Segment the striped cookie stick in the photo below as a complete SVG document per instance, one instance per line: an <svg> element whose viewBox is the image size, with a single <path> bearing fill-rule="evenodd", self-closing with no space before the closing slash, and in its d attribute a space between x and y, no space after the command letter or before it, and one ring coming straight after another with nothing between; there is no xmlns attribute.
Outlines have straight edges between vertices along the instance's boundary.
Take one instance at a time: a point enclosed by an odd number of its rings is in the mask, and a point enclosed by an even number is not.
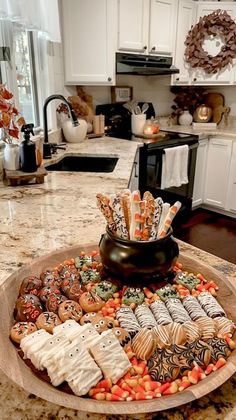
<svg viewBox="0 0 236 420"><path fill-rule="evenodd" d="M141 200L140 193L137 189L137 191L133 191L131 194L131 208L130 206L131 215L130 230L129 232L130 240L140 240L142 235L141 236L140 224L141 218L140 205Z"/></svg>
<svg viewBox="0 0 236 420"><path fill-rule="evenodd" d="M100 210L107 221L108 227L114 234L116 231L116 229L112 213L112 209L110 207L109 203L110 201L108 197L100 193L99 192L96 196L97 200L97 205Z"/></svg>
<svg viewBox="0 0 236 420"><path fill-rule="evenodd" d="M150 239L152 240L156 240L158 237L158 226L162 211L163 201L161 197L157 197L154 202L155 202L155 207L153 219L153 224L151 230L151 235Z"/></svg>
<svg viewBox="0 0 236 420"><path fill-rule="evenodd" d="M175 202L173 206L170 207L167 215L164 222L164 226L160 234L160 237L165 237L171 225L174 218L181 207L181 203L178 201L176 202Z"/></svg>
<svg viewBox="0 0 236 420"><path fill-rule="evenodd" d="M129 235L131 219L131 194L130 190L124 190L124 191L122 194L122 204L125 221L126 227Z"/></svg>
<svg viewBox="0 0 236 420"><path fill-rule="evenodd" d="M124 214L122 202L122 197L119 193L110 197L110 206L113 212L113 217L116 227L116 233L119 237L124 239L128 239L129 237L128 231L126 225Z"/></svg>
<svg viewBox="0 0 236 420"><path fill-rule="evenodd" d="M151 230L153 223L154 214L155 210L155 203L153 195L148 191L147 191L144 193L143 200L145 203L145 211L142 213L144 217L144 222L143 231L142 240L149 240L151 235Z"/></svg>
<svg viewBox="0 0 236 420"><path fill-rule="evenodd" d="M159 220L158 229L158 238L160 238L160 235L163 230L166 217L168 213L170 206L170 204L168 203L163 203L162 208L162 212Z"/></svg>

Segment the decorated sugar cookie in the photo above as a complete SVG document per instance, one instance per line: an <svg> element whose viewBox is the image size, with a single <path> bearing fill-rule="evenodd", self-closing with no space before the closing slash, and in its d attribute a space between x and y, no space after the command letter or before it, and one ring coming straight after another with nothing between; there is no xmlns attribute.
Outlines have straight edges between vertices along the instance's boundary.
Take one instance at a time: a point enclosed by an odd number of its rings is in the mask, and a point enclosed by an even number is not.
<svg viewBox="0 0 236 420"><path fill-rule="evenodd" d="M86 255L82 255L84 256L79 256L75 258L75 267L78 269L80 269L85 265L89 267L92 264L93 260L92 256Z"/></svg>
<svg viewBox="0 0 236 420"><path fill-rule="evenodd" d="M24 278L21 284L20 290L19 293L20 296L27 294L31 294L38 295L40 290L41 289L43 284L42 281L42 280L35 276L29 276L25 278Z"/></svg>
<svg viewBox="0 0 236 420"><path fill-rule="evenodd" d="M182 285L189 289L191 292L193 288L195 288L199 283L200 285L200 280L192 273L181 272L177 273L175 278L174 281L178 284Z"/></svg>
<svg viewBox="0 0 236 420"><path fill-rule="evenodd" d="M95 286L94 290L99 297L104 301L106 301L111 298L116 291L117 293L118 288L115 284L109 281L105 280Z"/></svg>
<svg viewBox="0 0 236 420"><path fill-rule="evenodd" d="M156 290L156 292L162 301L164 301L164 302L171 298L178 298L178 295L176 290L171 285L167 285L161 288Z"/></svg>
<svg viewBox="0 0 236 420"><path fill-rule="evenodd" d="M80 279L82 284L85 285L89 283L90 282L96 283L100 281L101 279L99 271L95 269L88 269L88 270L80 272Z"/></svg>
<svg viewBox="0 0 236 420"><path fill-rule="evenodd" d="M21 343L20 342L25 336L30 334L36 331L37 329L36 325L34 323L30 322L17 322L11 329L10 336L13 341L17 343Z"/></svg>
<svg viewBox="0 0 236 420"><path fill-rule="evenodd" d="M104 304L104 302L99 295L91 291L89 292L84 292L80 297L79 302L82 308L85 312L96 312L100 310Z"/></svg>
<svg viewBox="0 0 236 420"><path fill-rule="evenodd" d="M119 327L115 327L111 330L115 336L119 341L120 344L125 351L130 345L131 343L131 337L129 333L123 328Z"/></svg>
<svg viewBox="0 0 236 420"><path fill-rule="evenodd" d="M47 299L49 295L49 294L54 293L60 295L61 293L59 287L55 285L56 286L52 286L48 285L50 286L45 286L39 291L38 296L43 303L45 304Z"/></svg>
<svg viewBox="0 0 236 420"><path fill-rule="evenodd" d="M126 305L129 305L133 303L139 305L140 305L143 303L145 296L144 294L138 286L138 288L128 287L125 291L122 298L122 303Z"/></svg>
<svg viewBox="0 0 236 420"><path fill-rule="evenodd" d="M83 325L87 323L91 323L91 321L96 315L97 317L97 312L90 312L86 313L82 316L80 320L80 324Z"/></svg>
<svg viewBox="0 0 236 420"><path fill-rule="evenodd" d="M65 322L66 320L73 319L78 322L82 316L83 314L82 308L81 307L76 301L70 300L66 300L59 305L58 310L58 315L62 322Z"/></svg>
<svg viewBox="0 0 236 420"><path fill-rule="evenodd" d="M162 349L164 350L157 349L151 358L148 362L148 367L149 373L151 377L154 381L158 381L162 382L171 381L175 380L179 375L180 369L178 358L176 354L172 350L168 349Z"/></svg>
<svg viewBox="0 0 236 420"><path fill-rule="evenodd" d="M52 333L55 326L62 324L58 316L53 312L42 312L44 313L40 314L38 318L37 317L36 325L38 329L45 329L47 332Z"/></svg>
<svg viewBox="0 0 236 420"><path fill-rule="evenodd" d="M47 311L51 312L58 313L58 308L61 303L67 300L67 298L61 294L59 295L55 293L52 293L48 295L46 302L46 307Z"/></svg>
<svg viewBox="0 0 236 420"><path fill-rule="evenodd" d="M91 322L95 329L99 334L103 332L113 328L114 326L114 322L112 319L106 318L102 316L99 314L95 315L97 316L91 318Z"/></svg>
<svg viewBox="0 0 236 420"><path fill-rule="evenodd" d="M79 300L81 296L84 291L77 277L73 279L73 275L62 280L61 287L61 289L62 291L69 300L73 300L77 302L79 302Z"/></svg>
<svg viewBox="0 0 236 420"><path fill-rule="evenodd" d="M43 312L43 308L41 303L38 297L34 295L29 294L25 294L27 295L21 296L17 299L15 307L16 311L16 320L26 322L24 321L32 322L36 322L37 319L39 315Z"/></svg>
<svg viewBox="0 0 236 420"><path fill-rule="evenodd" d="M61 283L61 278L58 273L57 271L49 270L49 269L41 273L40 278L43 282L43 286L55 286L60 287Z"/></svg>

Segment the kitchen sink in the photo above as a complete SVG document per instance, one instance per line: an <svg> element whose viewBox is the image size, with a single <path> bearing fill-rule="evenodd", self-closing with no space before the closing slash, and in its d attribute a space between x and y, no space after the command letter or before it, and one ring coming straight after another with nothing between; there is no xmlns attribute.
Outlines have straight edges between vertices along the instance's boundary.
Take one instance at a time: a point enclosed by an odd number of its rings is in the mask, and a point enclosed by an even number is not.
<svg viewBox="0 0 236 420"><path fill-rule="evenodd" d="M45 166L47 170L52 171L61 171L82 172L113 172L117 163L118 158L114 157L108 157L86 156L66 156L57 163Z"/></svg>

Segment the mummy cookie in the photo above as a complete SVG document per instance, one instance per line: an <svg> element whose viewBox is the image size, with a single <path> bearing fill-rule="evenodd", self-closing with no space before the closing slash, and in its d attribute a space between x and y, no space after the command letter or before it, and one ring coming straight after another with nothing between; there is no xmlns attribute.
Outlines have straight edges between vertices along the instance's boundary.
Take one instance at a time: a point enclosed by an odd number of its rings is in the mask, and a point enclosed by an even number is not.
<svg viewBox="0 0 236 420"><path fill-rule="evenodd" d="M17 321L30 322L35 322L39 315L43 312L43 308L38 297L34 295L29 294L25 294L27 295L21 296L17 299L15 307L16 315L16 319Z"/></svg>
<svg viewBox="0 0 236 420"><path fill-rule="evenodd" d="M156 342L158 347L161 349L165 348L170 347L171 343L170 330L170 326L171 324L167 325L159 325L153 328L152 330L153 336Z"/></svg>
<svg viewBox="0 0 236 420"><path fill-rule="evenodd" d="M190 317L193 321L195 321L200 318L206 316L206 313L201 306L198 301L194 296L188 296L183 299L182 303L184 307L188 313Z"/></svg>
<svg viewBox="0 0 236 420"><path fill-rule="evenodd" d="M159 300L154 302L150 305L150 308L152 312L157 323L157 324L162 325L166 325L173 322L173 321L163 301Z"/></svg>
<svg viewBox="0 0 236 420"><path fill-rule="evenodd" d="M119 327L115 327L111 329L111 330L115 336L119 341L120 344L123 349L126 350L131 344L131 337L129 333L123 328Z"/></svg>
<svg viewBox="0 0 236 420"><path fill-rule="evenodd" d="M46 302L46 307L47 311L51 312L58 313L58 308L61 303L67 300L67 298L61 294L59 295L55 293L52 293L48 295Z"/></svg>
<svg viewBox="0 0 236 420"><path fill-rule="evenodd" d="M232 320L229 319L225 317L218 317L214 319L217 325L217 329L218 329L217 335L219 338L223 338L224 336L224 334L230 335L231 336L234 332L236 327Z"/></svg>
<svg viewBox="0 0 236 420"><path fill-rule="evenodd" d="M111 281L106 281L104 280L95 286L94 291L103 301L107 301L108 299L112 298L114 293L117 292L118 288L115 284L110 282Z"/></svg>
<svg viewBox="0 0 236 420"><path fill-rule="evenodd" d="M226 341L223 339L214 337L214 338L208 340L207 343L210 346L211 350L211 361L215 364L220 357L227 358L228 358L231 352L228 346Z"/></svg>
<svg viewBox="0 0 236 420"><path fill-rule="evenodd" d="M52 333L55 326L62 324L58 316L53 312L42 312L44 313L40 314L38 318L37 317L36 325L38 329L43 329L50 333Z"/></svg>
<svg viewBox="0 0 236 420"><path fill-rule="evenodd" d="M131 337L135 337L134 336L141 328L137 321L137 320L132 310L129 306L125 307L121 307L116 313L116 317L119 322L121 327L125 329L130 333Z"/></svg>
<svg viewBox="0 0 236 420"><path fill-rule="evenodd" d="M179 362L177 355L173 353L173 351L169 349L165 349L161 350L156 348L156 351L148 362L148 368L151 378L155 381L163 382L175 380L178 376L180 372Z"/></svg>
<svg viewBox="0 0 236 420"><path fill-rule="evenodd" d="M54 293L60 295L61 293L59 288L57 287L59 286L45 286L39 291L38 296L43 303L45 304L48 297L51 293Z"/></svg>
<svg viewBox="0 0 236 420"><path fill-rule="evenodd" d="M41 349L45 346L45 344L52 336L43 329L35 331L31 334L26 336L21 340L20 345L21 348L24 354L24 358L26 359L30 359L33 364L37 369L42 370L43 370L43 368L40 363L39 360L39 353Z"/></svg>
<svg viewBox="0 0 236 420"><path fill-rule="evenodd" d="M80 280L83 285L85 285L89 283L90 282L96 283L100 281L101 279L99 271L95 269L88 269L88 270L80 272Z"/></svg>
<svg viewBox="0 0 236 420"><path fill-rule="evenodd" d="M182 326L184 330L186 335L187 343L190 343L195 341L201 338L201 329L197 323L193 321L188 321L184 323L183 322Z"/></svg>
<svg viewBox="0 0 236 420"><path fill-rule="evenodd" d="M91 312L84 314L81 318L80 320L80 324L83 325L87 323L91 323L91 321L94 317L98 315L97 312Z"/></svg>
<svg viewBox="0 0 236 420"><path fill-rule="evenodd" d="M141 305L143 303L145 296L143 292L142 292L140 288L136 288L128 287L125 291L122 297L122 303L126 305L129 305L133 303L137 305Z"/></svg>
<svg viewBox="0 0 236 420"><path fill-rule="evenodd" d="M103 332L113 328L114 326L114 321L111 319L106 318L102 316L99 314L95 315L97 316L91 318L91 322L97 332L100 334Z"/></svg>
<svg viewBox="0 0 236 420"><path fill-rule="evenodd" d="M156 342L154 336L150 330L145 328L143 328L136 334L132 341L132 348L137 358L142 360L146 360L150 359L150 358L154 352L156 347Z"/></svg>
<svg viewBox="0 0 236 420"><path fill-rule="evenodd" d="M79 300L83 292L83 290L81 285L79 282L78 278L74 278L70 276L62 280L61 287L61 289L62 291L69 300L73 300L77 302L79 302Z"/></svg>
<svg viewBox="0 0 236 420"><path fill-rule="evenodd" d="M169 328L171 341L172 344L181 345L186 343L186 339L187 340L185 331L182 325L178 323L174 322L171 324L169 324Z"/></svg>
<svg viewBox="0 0 236 420"><path fill-rule="evenodd" d="M203 308L209 317L213 318L221 316L226 316L225 312L221 306L213 296L208 292L203 292L198 295L198 300L200 304Z"/></svg>
<svg viewBox="0 0 236 420"><path fill-rule="evenodd" d="M137 319L139 323L142 328L146 328L144 327L151 329L158 325L157 324L155 319L151 311L147 305L145 304L144 304L137 306L137 307L134 312Z"/></svg>
<svg viewBox="0 0 236 420"><path fill-rule="evenodd" d="M189 289L191 292L199 283L200 285L200 280L195 276L192 273L180 272L178 273L177 273L175 278L174 281L178 284L182 285Z"/></svg>
<svg viewBox="0 0 236 420"><path fill-rule="evenodd" d="M11 328L10 335L11 339L15 342L18 343L26 336L36 331L37 329L36 325L34 323L30 322L18 322Z"/></svg>
<svg viewBox="0 0 236 420"><path fill-rule="evenodd" d="M40 279L42 280L43 284L43 286L55 286L60 287L61 283L61 279L57 271L47 270L42 273L41 272Z"/></svg>
<svg viewBox="0 0 236 420"><path fill-rule="evenodd" d="M81 307L76 301L70 300L66 300L59 305L58 310L58 315L62 322L64 322L67 320L72 319L78 322L82 316L83 314L82 308Z"/></svg>
<svg viewBox="0 0 236 420"><path fill-rule="evenodd" d="M82 308L85 312L96 312L100 310L103 307L104 303L100 296L99 296L95 293L91 291L89 292L84 292L81 296L79 300L79 302Z"/></svg>
<svg viewBox="0 0 236 420"><path fill-rule="evenodd" d="M104 331L99 337L90 348L91 353L93 356L96 362L102 371L105 378L110 378L113 383L115 383L130 369L131 365L128 358L126 354L120 345L118 341L112 332L113 331Z"/></svg>
<svg viewBox="0 0 236 420"><path fill-rule="evenodd" d="M194 342L188 345L188 346L190 350L194 355L194 360L196 361L198 365L202 367L206 367L210 362L211 356L211 348L207 343L202 340L198 340Z"/></svg>
<svg viewBox="0 0 236 420"><path fill-rule="evenodd" d="M171 316L173 321L178 323L182 324L187 321L190 321L191 319L184 307L179 299L171 298L173 299L170 299L166 300L166 306Z"/></svg>
<svg viewBox="0 0 236 420"><path fill-rule="evenodd" d="M175 287L174 289L171 285L167 285L161 288L156 290L156 292L160 298L161 300L165 302L167 300L171 298L177 298L178 296L177 291L176 293Z"/></svg>
<svg viewBox="0 0 236 420"><path fill-rule="evenodd" d="M79 343L88 349L99 336L98 332L95 329L91 323L85 324L81 327L76 321L72 320L69 320L64 323L54 328L53 334L59 336L59 337L64 336L66 336L68 340L72 343Z"/></svg>
<svg viewBox="0 0 236 420"><path fill-rule="evenodd" d="M201 330L201 336L202 340L206 341L212 338L216 335L217 331L216 325L217 326L216 322L211 318L207 316L205 316L196 320L196 322L200 328Z"/></svg>
<svg viewBox="0 0 236 420"><path fill-rule="evenodd" d="M24 278L21 284L19 295L22 296L26 294L31 294L38 295L40 290L42 287L42 280L35 276L29 276L25 278Z"/></svg>

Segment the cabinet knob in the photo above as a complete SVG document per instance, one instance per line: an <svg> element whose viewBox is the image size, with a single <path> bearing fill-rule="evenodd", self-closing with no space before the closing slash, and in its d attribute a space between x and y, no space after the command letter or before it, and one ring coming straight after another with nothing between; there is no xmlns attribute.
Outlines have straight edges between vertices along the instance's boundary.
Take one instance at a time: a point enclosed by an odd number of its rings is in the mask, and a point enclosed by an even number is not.
<svg viewBox="0 0 236 420"><path fill-rule="evenodd" d="M155 51L156 47L154 45L151 49L151 51Z"/></svg>
<svg viewBox="0 0 236 420"><path fill-rule="evenodd" d="M197 78L194 78L193 80L194 82L197 81Z"/></svg>
<svg viewBox="0 0 236 420"><path fill-rule="evenodd" d="M112 78L110 77L109 76L107 80L110 82L112 81Z"/></svg>
<svg viewBox="0 0 236 420"><path fill-rule="evenodd" d="M145 45L143 48L143 50L147 50L147 46Z"/></svg>
<svg viewBox="0 0 236 420"><path fill-rule="evenodd" d="M179 81L181 79L178 77L176 77L176 81Z"/></svg>

